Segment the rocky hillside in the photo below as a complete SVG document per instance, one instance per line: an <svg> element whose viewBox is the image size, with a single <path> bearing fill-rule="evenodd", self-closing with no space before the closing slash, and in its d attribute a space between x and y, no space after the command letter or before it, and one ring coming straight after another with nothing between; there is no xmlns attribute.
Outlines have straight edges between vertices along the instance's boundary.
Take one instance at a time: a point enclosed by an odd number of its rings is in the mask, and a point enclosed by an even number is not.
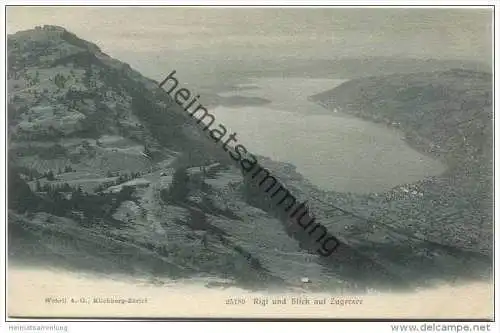
<svg viewBox="0 0 500 333"><path fill-rule="evenodd" d="M107 56L96 45L82 40L61 27L44 26L10 35L8 39L8 94L9 160L8 181L9 210L8 225L10 263L40 266L55 266L108 274L117 273L146 276L154 280L199 277L208 286L236 284L250 288L314 288L324 290L386 288L420 285L432 278L449 280L464 277L487 277L490 263L476 253L416 236L406 227L378 224L332 209L329 204L336 203L366 217L381 206L377 198L355 198L342 194L327 194L313 187L290 167L262 158L262 162L302 201L309 200L320 222L343 241L338 252L326 259L306 250L291 236L273 211L251 199L240 170L227 162L227 153L210 145L166 92L157 88L157 83L142 76L128 65ZM299 283L304 275L314 282L306 286ZM462 271L464 265L479 268L467 274Z"/></svg>
<svg viewBox="0 0 500 333"><path fill-rule="evenodd" d="M186 124L181 112L165 92L157 87L157 83L142 76L128 65L115 60L102 53L97 46L81 39L59 27L46 26L33 30L20 32L8 37L9 136L14 141L39 141L48 142L63 138L66 142L70 141L76 144L79 138L85 138L92 145L101 135L118 136L132 141L151 144L156 149L160 142L163 147L172 148L191 145L191 136L183 130Z"/></svg>
<svg viewBox="0 0 500 333"><path fill-rule="evenodd" d="M190 276L197 273L232 278L245 276L257 281L271 277L256 259L249 260L248 251L230 239L222 229L210 226L211 218L239 220L238 216L216 208L206 196L200 201L201 182L194 175L180 183L175 171L184 172L195 163L212 177L218 173L217 168L212 168L217 157L206 150L195 127L190 125L182 111L166 92L158 88L157 83L142 76L128 65L111 58L94 45L57 26L45 26L14 34L8 37L9 215L9 249L14 258L42 265L48 263L90 268L98 271L111 269L133 274L140 271L169 272L169 276ZM212 188L205 183L205 192Z"/></svg>
<svg viewBox="0 0 500 333"><path fill-rule="evenodd" d="M355 79L344 83L336 88L311 97L311 99L334 111L339 111L399 129L404 133L406 141L418 150L443 161L449 169L442 176L412 184L403 184L387 195L388 199L375 214L381 218L441 243L492 253L493 196L493 149L492 74L460 69L423 73L401 74Z"/></svg>

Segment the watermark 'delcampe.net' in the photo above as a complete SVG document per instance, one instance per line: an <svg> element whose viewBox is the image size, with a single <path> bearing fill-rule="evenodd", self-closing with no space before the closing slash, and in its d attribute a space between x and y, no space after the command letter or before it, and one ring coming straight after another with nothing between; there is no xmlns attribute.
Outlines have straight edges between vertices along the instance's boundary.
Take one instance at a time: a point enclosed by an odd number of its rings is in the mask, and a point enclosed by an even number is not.
<svg viewBox="0 0 500 333"><path fill-rule="evenodd" d="M236 144L233 149L228 147L228 144L232 142L237 143L236 134L234 132L228 136L222 147L229 155L236 165L241 168L245 177L250 177L253 182L258 175L262 178L258 184L261 190L267 181L267 187L264 191L263 195L270 195L271 200L281 199L276 204L286 212L290 221L290 227L293 227L293 223L296 223L295 232L299 232L316 241L309 244L312 249L322 256L326 257L332 254L340 244L339 240L329 233L325 226L315 221L315 217L311 215L305 202L298 203L296 197L282 184L271 174L269 170L261 166L254 155L248 152L245 146L241 144ZM197 99L201 96L197 95L191 99L192 94L188 89L184 88L177 89L179 82L174 76L177 71L173 70L159 85L160 88L169 82L171 84L167 91L176 102L191 117L196 120L198 125L203 126L202 130L206 133L207 129L211 139L217 144L225 137L228 131L224 125L219 123L215 124L215 116L209 112ZM292 207L296 208L291 212ZM274 192L270 193L273 188Z"/></svg>

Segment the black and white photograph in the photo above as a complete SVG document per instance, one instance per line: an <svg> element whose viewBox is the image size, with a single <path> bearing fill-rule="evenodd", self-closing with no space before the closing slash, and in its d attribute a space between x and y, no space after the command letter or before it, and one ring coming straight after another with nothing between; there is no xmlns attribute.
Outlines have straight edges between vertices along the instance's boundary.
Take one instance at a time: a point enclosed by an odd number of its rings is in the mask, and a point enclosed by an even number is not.
<svg viewBox="0 0 500 333"><path fill-rule="evenodd" d="M494 284L494 7L358 7L138 6L6 6L6 16L6 234L7 315L14 318L257 318L435 320L493 320ZM392 332L411 331L406 325L392 325Z"/></svg>

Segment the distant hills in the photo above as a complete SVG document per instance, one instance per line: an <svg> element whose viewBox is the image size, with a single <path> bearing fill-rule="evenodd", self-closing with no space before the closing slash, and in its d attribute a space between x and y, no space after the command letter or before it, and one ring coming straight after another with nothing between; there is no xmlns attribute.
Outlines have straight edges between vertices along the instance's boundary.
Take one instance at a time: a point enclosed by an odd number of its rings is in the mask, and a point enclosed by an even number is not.
<svg viewBox="0 0 500 333"><path fill-rule="evenodd" d="M338 110L371 121L398 128L405 134L406 141L418 150L441 160L448 166L448 171L440 177L417 184L424 193L424 198L431 199L429 203L395 202L402 214L407 215L404 220L398 219L401 224L411 224L411 229L423 231L432 223L436 229L447 230L441 241L450 244L461 244L468 247L478 247L490 252L492 248L493 198L493 134L492 77L491 73L462 69L405 74L396 74L353 79L331 90L312 96L311 99L332 110ZM429 212L425 213L427 203ZM469 231L462 234L464 228Z"/></svg>
<svg viewBox="0 0 500 333"><path fill-rule="evenodd" d="M393 74L430 72L460 69L484 72L492 72L491 64L466 60L421 59L417 58L366 56L324 59L303 59L295 57L276 57L272 59L255 58L249 55L244 60L228 58L220 59L216 57L206 58L196 57L196 66L179 62L177 69L184 79L196 86L196 90L201 92L203 96L227 89L231 89L234 84L238 84L250 77L287 77L308 78L351 79L373 76L381 76ZM151 67L147 72L156 73ZM150 67L146 63L144 67Z"/></svg>
<svg viewBox="0 0 500 333"><path fill-rule="evenodd" d="M192 73L190 68L179 68L185 77L196 83L199 80L207 85L208 89L215 86L224 88L249 77L291 77L314 78L345 79L351 79L372 76L380 76L400 73L413 73L439 71L457 69L490 72L492 68L490 64L465 60L448 60L390 57L378 57L362 56L358 57L323 59L304 59L287 57L270 59L254 59L249 56L246 62L237 59L211 60L203 60L196 68L196 72ZM203 78L197 80L198 76Z"/></svg>
<svg viewBox="0 0 500 333"><path fill-rule="evenodd" d="M261 66L271 75L281 74L285 76L314 77L323 77L343 79L350 79L360 77L388 75L395 73L412 73L438 71L457 68L462 69L480 71L491 71L491 67L487 64L477 62L461 60L416 59L412 58L386 57L368 57L360 57L338 58L321 60L317 59L313 60L288 59L281 62L270 60L263 62Z"/></svg>

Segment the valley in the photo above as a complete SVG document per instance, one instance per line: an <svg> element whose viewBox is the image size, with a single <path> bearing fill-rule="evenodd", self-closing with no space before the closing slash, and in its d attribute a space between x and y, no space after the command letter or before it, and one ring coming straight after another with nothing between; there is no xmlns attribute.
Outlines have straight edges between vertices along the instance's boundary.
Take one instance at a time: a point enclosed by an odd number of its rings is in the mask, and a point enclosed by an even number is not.
<svg viewBox="0 0 500 333"><path fill-rule="evenodd" d="M409 77L363 78L342 83L330 91L307 98L339 84L307 84L321 89L308 92L295 83L292 90L301 100L285 97L288 89L274 80L263 80L244 90L245 98L214 100L214 115L241 132L243 141L260 156L259 160L293 191L299 200L308 200L317 217L344 244L335 255L326 259L309 252L288 234L278 217L252 200L240 171L232 166L225 152L211 146L166 92L126 64L107 56L94 44L84 41L61 27L46 26L9 35L9 102L8 106L9 144L9 264L27 267L55 267L96 274L131 276L161 285L175 279L194 278L208 288L235 286L251 290L282 290L356 292L403 289L473 280L488 280L491 275L491 206L488 195L491 178L488 139L491 135L487 103L476 123L485 135L476 138L474 129L463 133L473 140L458 146L456 133L429 126L438 117L411 119L396 113L384 116L383 122L403 124L398 130L407 136L414 132L447 150L438 152L421 149L426 142L384 134L380 127L366 121L377 122L377 113L367 106L381 105L390 94L384 90L378 96L355 95L366 90L364 84L405 86ZM344 164L373 146L361 136L336 163L335 154L317 157L333 163L318 169L309 156L298 158L289 144L303 144L301 150L328 152L336 138L340 147L348 141L337 135L349 135L346 124L362 129L358 135L368 131L377 142L386 141L379 170L370 164L374 156L361 160L358 171ZM468 76L483 82L480 88L460 92L464 112L456 113L458 122L475 109L480 101L487 100L488 78L474 73L453 72L443 75ZM268 126L294 117L308 119L306 125L338 137L329 137L318 147L318 139L299 125L278 128L287 133L273 133ZM425 97L417 90L432 91L430 86L409 80L415 87L390 98L398 101L398 111ZM366 191L347 190L348 181L356 173L364 176L357 185ZM438 108L446 104L450 96L432 95ZM329 174L338 177L331 186L320 187ZM272 86L282 89L267 90L269 95L256 95L259 88ZM404 155L398 169L382 170ZM410 169L418 158L428 161L422 168ZM384 178L382 184L368 184L369 170L375 180ZM271 145L273 136L287 138L287 142ZM450 79L443 83L450 92L456 79ZM330 115L336 107L350 116ZM300 282L305 275L313 282L308 286ZM477 208L470 199L482 196ZM409 193L406 200L397 199L402 192ZM480 179L481 186L472 187ZM310 107L314 114L306 115Z"/></svg>

